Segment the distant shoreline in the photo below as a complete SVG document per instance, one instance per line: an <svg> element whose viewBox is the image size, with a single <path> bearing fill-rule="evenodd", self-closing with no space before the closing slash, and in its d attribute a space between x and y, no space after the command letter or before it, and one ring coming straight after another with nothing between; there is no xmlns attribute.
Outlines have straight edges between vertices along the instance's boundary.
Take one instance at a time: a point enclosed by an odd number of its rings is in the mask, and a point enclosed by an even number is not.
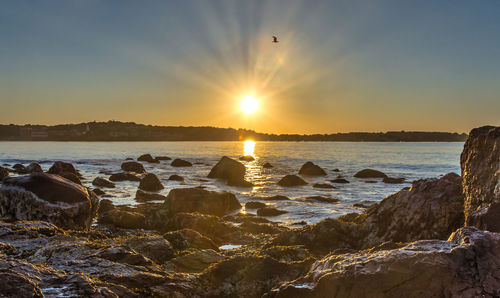
<svg viewBox="0 0 500 298"><path fill-rule="evenodd" d="M197 127L171 126L154 126L127 122L109 121L107 122L94 122L75 124L69 124L49 126L43 125L0 125L0 141L32 141L36 142L43 141L68 142L169 142L192 141L241 141L250 139L256 141L287 142L464 142L468 135L464 133L403 131L375 132L358 132L323 134L273 134L259 133L251 130L241 129L209 127L205 126Z"/></svg>

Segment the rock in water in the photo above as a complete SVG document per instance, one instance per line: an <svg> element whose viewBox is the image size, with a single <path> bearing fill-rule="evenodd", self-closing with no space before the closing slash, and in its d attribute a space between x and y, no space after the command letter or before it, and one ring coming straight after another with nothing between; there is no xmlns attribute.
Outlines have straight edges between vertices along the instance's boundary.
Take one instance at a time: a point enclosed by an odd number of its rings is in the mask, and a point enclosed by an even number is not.
<svg viewBox="0 0 500 298"><path fill-rule="evenodd" d="M266 162L262 167L267 169L275 167L273 165L268 162Z"/></svg>
<svg viewBox="0 0 500 298"><path fill-rule="evenodd" d="M14 177L4 179L4 185L0 192L0 212L2 216L17 220L42 220L50 222L62 228L69 229L88 229L97 210L99 199L84 187L71 182L58 176L42 173L33 173L28 176Z"/></svg>
<svg viewBox="0 0 500 298"><path fill-rule="evenodd" d="M158 191L164 188L159 179L156 175L152 173L147 173L141 180L139 185L139 189L145 190L148 191Z"/></svg>
<svg viewBox="0 0 500 298"><path fill-rule="evenodd" d="M334 189L335 187L330 184L326 183L316 183L312 185L314 186L312 187L317 188L330 189Z"/></svg>
<svg viewBox="0 0 500 298"><path fill-rule="evenodd" d="M473 129L464 145L463 151L461 155L461 170L463 179L462 184L465 197L465 216L466 224L491 231L500 232L500 127L485 126L480 128Z"/></svg>
<svg viewBox="0 0 500 298"><path fill-rule="evenodd" d="M280 186L289 187L306 185L308 183L301 178L295 175L287 175L283 177L278 183Z"/></svg>
<svg viewBox="0 0 500 298"><path fill-rule="evenodd" d="M222 216L231 211L241 208L241 206L234 194L226 192L221 192L209 191L198 188L183 188L179 189L172 189L167 196L164 205L171 214L182 212L201 212L199 213Z"/></svg>
<svg viewBox="0 0 500 298"><path fill-rule="evenodd" d="M43 172L43 170L39 164L37 163L31 163L26 167L26 171L29 173L39 172Z"/></svg>
<svg viewBox="0 0 500 298"><path fill-rule="evenodd" d="M192 163L184 160L182 159L176 158L171 164L171 166L176 167L191 167L192 165Z"/></svg>
<svg viewBox="0 0 500 298"><path fill-rule="evenodd" d="M181 176L174 174L172 175L168 178L168 180L173 181L184 181L184 178Z"/></svg>
<svg viewBox="0 0 500 298"><path fill-rule="evenodd" d="M339 178L331 180L330 181L330 182L335 183L345 184L350 183L349 181L343 178Z"/></svg>
<svg viewBox="0 0 500 298"><path fill-rule="evenodd" d="M387 176L386 174L380 171L372 169L364 169L354 174L354 177L359 178L386 178Z"/></svg>
<svg viewBox="0 0 500 298"><path fill-rule="evenodd" d="M393 184L399 184L404 182L405 180L405 178L397 178L387 177L383 178L383 180L384 183Z"/></svg>
<svg viewBox="0 0 500 298"><path fill-rule="evenodd" d="M5 168L0 166L0 182L6 177L8 177L10 173L9 174L9 170Z"/></svg>
<svg viewBox="0 0 500 298"><path fill-rule="evenodd" d="M157 159L153 158L151 154L145 154L143 155L142 155L136 160L141 161L142 161L150 163L157 163L161 162Z"/></svg>
<svg viewBox="0 0 500 298"><path fill-rule="evenodd" d="M138 162L130 161L126 161L128 162L123 162L121 165L121 169L124 171L128 172L132 172L141 174L146 172L142 164Z"/></svg>
<svg viewBox="0 0 500 298"><path fill-rule="evenodd" d="M160 194L154 193L149 193L149 192L138 189L136 193L136 197L135 200L140 202L157 201L163 201L167 198L166 197Z"/></svg>
<svg viewBox="0 0 500 298"><path fill-rule="evenodd" d="M155 159L160 161L165 160L163 161L167 160L171 160L171 158L167 156L159 156L155 157Z"/></svg>
<svg viewBox="0 0 500 298"><path fill-rule="evenodd" d="M257 215L262 216L278 216L287 213L286 211L276 209L276 208L269 207L265 207L263 208L259 208L257 211Z"/></svg>
<svg viewBox="0 0 500 298"><path fill-rule="evenodd" d="M311 162L306 162L301 168L299 171L299 174L305 176L323 176L327 175L325 171L322 168L315 164Z"/></svg>
<svg viewBox="0 0 500 298"><path fill-rule="evenodd" d="M81 177L81 174L76 170L74 166L70 163L60 161L56 161L47 172L49 174L54 174L58 175L63 176L64 173L70 173L78 177Z"/></svg>
<svg viewBox="0 0 500 298"><path fill-rule="evenodd" d="M240 160L250 162L250 161L254 161L256 159L253 156L249 155L244 155L246 156L242 156L238 159Z"/></svg>
<svg viewBox="0 0 500 298"><path fill-rule="evenodd" d="M247 187L251 187L252 184L244 180L246 170L245 166L241 163L226 156L223 156L215 166L213 167L208 175L208 178L217 178L226 180L228 185L234 186Z"/></svg>
<svg viewBox="0 0 500 298"><path fill-rule="evenodd" d="M109 180L117 182L120 181L138 181L142 180L136 175L131 173L114 173L116 174L112 174L109 178Z"/></svg>
<svg viewBox="0 0 500 298"><path fill-rule="evenodd" d="M96 177L93 181L92 184L96 186L111 188L115 188L115 184L111 182L106 179L100 177Z"/></svg>

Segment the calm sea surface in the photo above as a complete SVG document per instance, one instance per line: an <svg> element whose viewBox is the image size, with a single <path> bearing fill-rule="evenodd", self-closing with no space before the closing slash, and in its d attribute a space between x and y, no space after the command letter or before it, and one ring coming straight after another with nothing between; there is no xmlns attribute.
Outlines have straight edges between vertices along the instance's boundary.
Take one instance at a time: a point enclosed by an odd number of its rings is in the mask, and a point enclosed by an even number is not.
<svg viewBox="0 0 500 298"><path fill-rule="evenodd" d="M203 186L210 190L227 191L234 193L243 204L258 196L287 195L291 201L276 201L269 204L288 213L271 219L289 224L301 221L314 223L328 217L335 217L350 212L361 212L362 208L352 207L356 203L376 202L410 184L386 184L377 179L377 183L367 183L362 179L353 178L353 174L361 169L370 168L381 170L391 177L404 177L409 182L417 179L437 177L450 172L460 173L459 158L464 143L370 143L348 142L259 142L255 143L233 142L0 142L0 165L5 164L11 166L17 163L27 164L37 161L45 171L57 160L72 162L84 177L83 184L92 188L92 180L98 176L108 178L111 173L120 172L120 165L126 157L136 158L146 152L155 156L164 155L174 158L181 158L192 162L194 167L176 168L170 166L170 161L163 161L159 164L144 164L147 171L157 174L166 188L160 193L165 195L173 188ZM224 155L237 158L245 154L253 154L255 161L243 162L247 168L247 180L255 184L253 189L230 187L216 180L206 178L212 166ZM283 188L276 184L285 174L297 174L301 165L309 160L323 167L329 174L325 177L304 179L310 184L301 187ZM138 204L134 199L139 182L117 182L116 189L104 189L115 204ZM334 184L338 189L319 189L311 187L313 183L334 179L341 174L350 184ZM305 202L304 198L317 195L337 198L341 201L336 204ZM167 181L168 177L173 174L178 174L185 178L184 182ZM269 162L275 167L271 169L262 169L261 164ZM254 213L253 209L242 212ZM341 172L333 172L337 168Z"/></svg>

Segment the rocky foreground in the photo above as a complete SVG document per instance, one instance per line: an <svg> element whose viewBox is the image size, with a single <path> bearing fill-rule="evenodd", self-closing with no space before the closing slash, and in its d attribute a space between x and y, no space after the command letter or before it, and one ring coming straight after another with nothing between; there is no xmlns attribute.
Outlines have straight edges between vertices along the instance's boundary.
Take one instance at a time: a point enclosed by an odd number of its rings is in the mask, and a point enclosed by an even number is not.
<svg viewBox="0 0 500 298"><path fill-rule="evenodd" d="M144 202L136 207L116 206L79 183L81 176L71 164L57 162L46 174L36 165L15 169L24 176L10 177L8 169L0 168L3 181L0 193L0 297L84 296L89 297L422 297L500 297L500 127L482 127L471 131L461 157L462 176L451 173L437 179L423 179L369 207L362 213L348 214L336 219L326 219L314 225L291 229L257 216L235 213L241 206L234 194L208 191L200 188L174 189L165 198L154 192L162 187L155 174L145 174L142 164L129 160L122 165L123 173L115 173L108 179L96 179L93 184L102 188L115 187L114 182L124 180L140 181L136 200ZM245 169L236 161L224 157L210 173L211 177L225 180L230 185L251 186L244 178ZM322 175L321 168L313 164L305 164L300 175ZM274 214L280 210L269 208L262 202L252 202L259 214ZM282 184L292 187L303 182L294 177L287 177ZM141 161L155 163L165 159L142 156ZM148 203L149 200L159 200L159 195L165 203ZM190 166L179 159L176 166ZM358 175L380 174L366 171ZM287 199L278 196L266 199Z"/></svg>

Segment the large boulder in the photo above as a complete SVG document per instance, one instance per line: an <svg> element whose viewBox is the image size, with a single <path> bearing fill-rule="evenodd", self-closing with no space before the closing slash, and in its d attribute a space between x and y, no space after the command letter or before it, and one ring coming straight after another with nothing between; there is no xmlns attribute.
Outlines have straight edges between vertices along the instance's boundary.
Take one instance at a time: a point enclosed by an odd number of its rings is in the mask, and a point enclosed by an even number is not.
<svg viewBox="0 0 500 298"><path fill-rule="evenodd" d="M71 182L58 176L42 173L33 173L28 176L13 177L4 179L2 189L0 189L0 213L3 217L7 217L16 220L42 220L51 222L62 228L69 229L86 229L90 227L93 218L96 213L99 201L98 197L84 187Z"/></svg>
<svg viewBox="0 0 500 298"><path fill-rule="evenodd" d="M199 212L204 214L208 214L222 216L234 210L241 208L241 206L234 194L226 192L220 192L210 191L199 188L181 188L177 189L172 189L165 200L164 207L172 214L183 212Z"/></svg>
<svg viewBox="0 0 500 298"><path fill-rule="evenodd" d="M473 129L464 145L464 147L461 157L462 186L465 197L465 218L466 224L491 231L500 232L500 131L500 127L485 126L480 128Z"/></svg>
<svg viewBox="0 0 500 298"><path fill-rule="evenodd" d="M449 237L448 241L433 240L419 241L403 245L387 245L375 249L345 254L332 253L313 264L308 273L290 283L281 285L268 294L273 297L434 297L498 297L500 293L500 265L500 234L480 231L474 228L466 227L458 230Z"/></svg>
<svg viewBox="0 0 500 298"><path fill-rule="evenodd" d="M307 162L300 168L299 173L300 175L307 176L323 176L327 175L325 171L322 168L315 164L311 162Z"/></svg>
<svg viewBox="0 0 500 298"><path fill-rule="evenodd" d="M386 178L387 176L386 174L380 171L372 169L364 169L354 174L354 177L359 178Z"/></svg>
<svg viewBox="0 0 500 298"><path fill-rule="evenodd" d="M158 191L164 188L159 179L156 175L152 173L147 173L141 180L139 185L139 189L149 191Z"/></svg>
<svg viewBox="0 0 500 298"><path fill-rule="evenodd" d="M141 163L132 161L126 161L121 164L121 168L123 171L137 173L141 174L146 172L143 165Z"/></svg>
<svg viewBox="0 0 500 298"><path fill-rule="evenodd" d="M241 163L226 156L223 156L215 166L213 167L208 175L208 178L217 178L221 179L226 180L228 185L235 186L246 187L250 187L253 185L245 180L245 174L246 170L245 166Z"/></svg>
<svg viewBox="0 0 500 298"><path fill-rule="evenodd" d="M278 183L279 185L285 187L290 187L306 185L308 183L301 178L295 175L285 175Z"/></svg>

